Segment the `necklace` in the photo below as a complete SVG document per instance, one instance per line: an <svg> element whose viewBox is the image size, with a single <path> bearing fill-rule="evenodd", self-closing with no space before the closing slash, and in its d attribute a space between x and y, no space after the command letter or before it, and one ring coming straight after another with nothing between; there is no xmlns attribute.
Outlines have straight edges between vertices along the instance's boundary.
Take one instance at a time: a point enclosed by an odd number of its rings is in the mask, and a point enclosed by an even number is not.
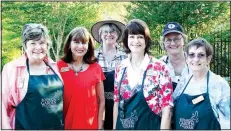
<svg viewBox="0 0 231 131"><path fill-rule="evenodd" d="M71 64L72 66L73 71L74 71L76 76L79 75L77 74L83 70L83 66L84 62L83 61L79 69L76 69L73 63Z"/></svg>

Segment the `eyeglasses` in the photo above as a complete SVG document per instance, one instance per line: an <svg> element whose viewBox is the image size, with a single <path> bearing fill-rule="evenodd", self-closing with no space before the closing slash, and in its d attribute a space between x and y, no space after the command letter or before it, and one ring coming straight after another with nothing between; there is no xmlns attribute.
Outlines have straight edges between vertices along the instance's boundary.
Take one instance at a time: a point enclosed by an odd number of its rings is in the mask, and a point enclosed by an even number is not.
<svg viewBox="0 0 231 131"><path fill-rule="evenodd" d="M200 59L206 57L206 54L202 53L198 53L197 56L195 53L191 53L187 55L189 56L188 57L191 59L195 58L196 57Z"/></svg>
<svg viewBox="0 0 231 131"><path fill-rule="evenodd" d="M107 33L111 34L117 32L114 30L109 30L111 31L106 30L102 32L105 34L109 34Z"/></svg>
<svg viewBox="0 0 231 131"><path fill-rule="evenodd" d="M180 42L182 38L175 38L173 39L168 39L165 41L163 42L166 44L171 44L172 40L174 43L179 43Z"/></svg>

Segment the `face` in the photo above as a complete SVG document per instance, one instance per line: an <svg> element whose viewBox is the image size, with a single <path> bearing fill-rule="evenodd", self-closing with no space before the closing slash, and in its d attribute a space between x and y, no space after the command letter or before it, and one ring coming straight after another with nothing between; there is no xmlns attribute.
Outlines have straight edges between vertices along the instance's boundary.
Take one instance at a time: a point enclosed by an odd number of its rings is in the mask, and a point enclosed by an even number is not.
<svg viewBox="0 0 231 131"><path fill-rule="evenodd" d="M208 56L207 58L206 54L205 49L206 48L202 47L197 48L196 46L191 46L193 47L189 48L189 53L187 55L187 62L190 69L190 70L195 71L200 71L207 70L208 68L208 66L211 60L211 56Z"/></svg>
<svg viewBox="0 0 231 131"><path fill-rule="evenodd" d="M129 34L128 37L128 46L131 51L131 53L140 54L144 54L145 49L146 45L145 44L145 39L144 35L138 34L137 35Z"/></svg>
<svg viewBox="0 0 231 131"><path fill-rule="evenodd" d="M114 45L116 42L118 38L118 35L116 31L112 31L109 26L107 27L106 27L102 30L101 35L101 39L104 45L105 44Z"/></svg>
<svg viewBox="0 0 231 131"><path fill-rule="evenodd" d="M178 33L170 33L166 35L164 40L164 44L166 51L167 49L168 54L177 54L182 52L183 51L184 41L183 36Z"/></svg>
<svg viewBox="0 0 231 131"><path fill-rule="evenodd" d="M88 47L88 42L85 42L84 44L84 42L72 40L70 45L71 47L72 54L74 58L77 57L82 57L87 53Z"/></svg>
<svg viewBox="0 0 231 131"><path fill-rule="evenodd" d="M39 61L43 60L43 59L46 55L47 54L48 44L46 40L45 41L44 37L43 37L38 40L30 40L26 42L26 49L25 49L27 56L30 61Z"/></svg>

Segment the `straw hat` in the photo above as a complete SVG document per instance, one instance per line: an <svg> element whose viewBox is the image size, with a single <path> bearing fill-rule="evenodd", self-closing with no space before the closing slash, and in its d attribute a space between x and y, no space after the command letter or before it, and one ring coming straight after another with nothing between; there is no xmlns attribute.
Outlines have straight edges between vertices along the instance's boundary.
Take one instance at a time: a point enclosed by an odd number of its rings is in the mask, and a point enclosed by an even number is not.
<svg viewBox="0 0 231 131"><path fill-rule="evenodd" d="M118 21L114 20L103 20L105 21L100 21L96 23L92 26L91 31L92 35L96 41L100 43L100 39L99 32L100 27L105 24L112 24L116 25L121 32L120 36L118 36L118 40L116 41L121 42L122 38L122 34L125 27L126 26L122 23Z"/></svg>

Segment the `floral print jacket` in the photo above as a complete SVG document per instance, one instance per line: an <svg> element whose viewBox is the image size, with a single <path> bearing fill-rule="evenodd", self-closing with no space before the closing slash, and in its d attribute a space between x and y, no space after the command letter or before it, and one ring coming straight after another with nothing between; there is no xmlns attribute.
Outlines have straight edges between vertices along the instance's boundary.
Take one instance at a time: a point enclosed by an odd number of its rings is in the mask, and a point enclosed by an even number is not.
<svg viewBox="0 0 231 131"><path fill-rule="evenodd" d="M131 89L128 82L127 76L127 72L125 71L124 77L122 81L121 80L122 75L124 70L127 66L126 61L129 61L129 58L127 58L121 62L121 64L116 68L115 72L114 93L114 100L115 102L119 102L119 94L118 96L119 91L118 91L120 83L121 81L120 94L122 97L122 99L130 99L133 94L141 89L143 89L144 96L148 105L152 111L156 114L161 116L162 108L163 108L169 105L169 106L173 106L173 100L172 95L173 91L171 81L168 70L165 63L151 56L149 56L149 63L146 69L147 70L146 77L144 81L144 87L139 89L135 88ZM138 85L142 85L142 79L140 79L138 83Z"/></svg>

